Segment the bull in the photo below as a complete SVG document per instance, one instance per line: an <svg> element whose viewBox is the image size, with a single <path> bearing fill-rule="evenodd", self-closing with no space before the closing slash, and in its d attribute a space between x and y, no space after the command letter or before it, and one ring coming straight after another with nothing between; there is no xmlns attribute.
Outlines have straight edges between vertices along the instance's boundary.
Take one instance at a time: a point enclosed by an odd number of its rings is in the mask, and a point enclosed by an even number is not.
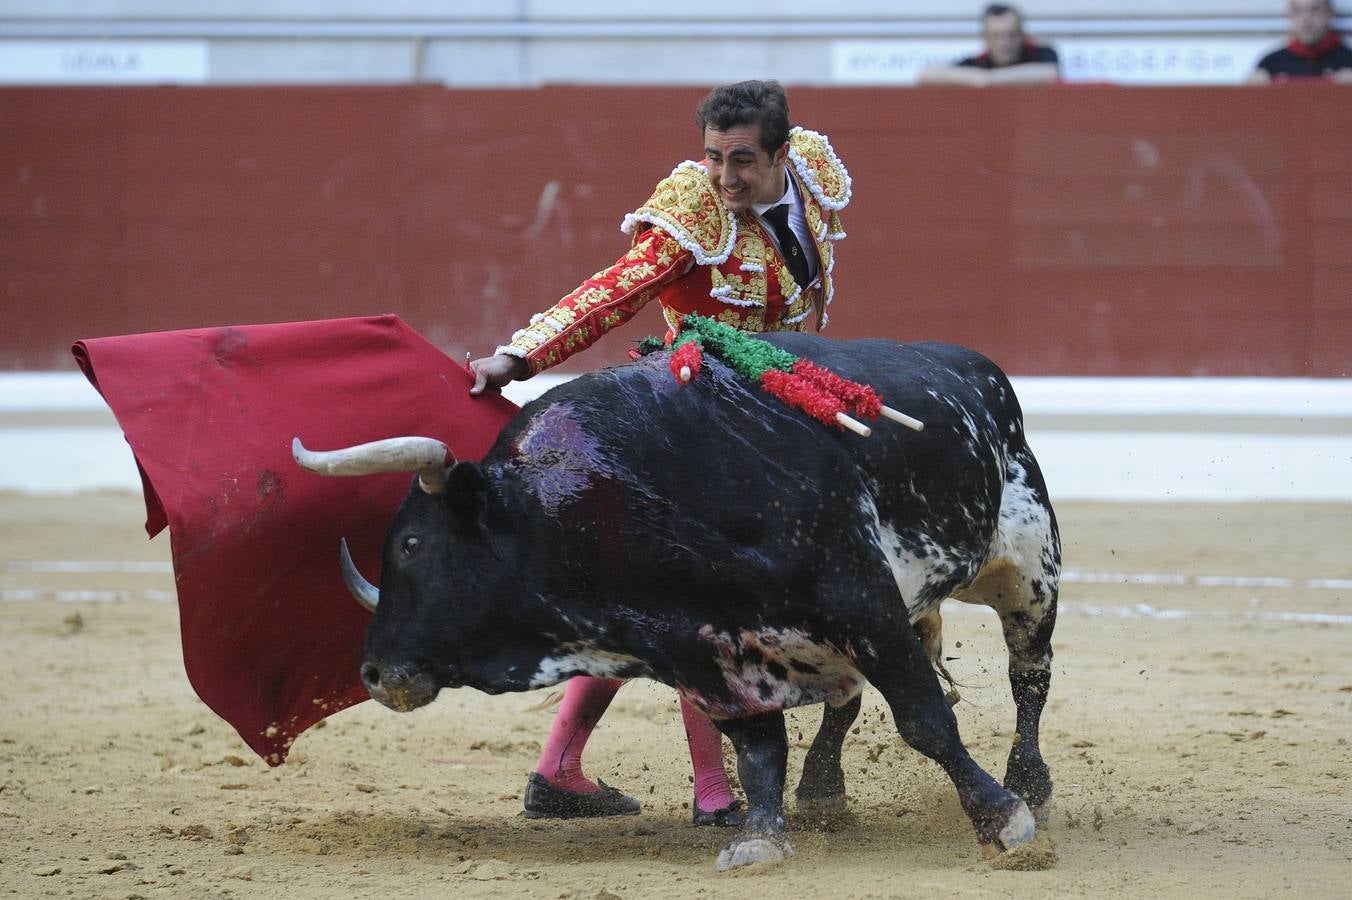
<svg viewBox="0 0 1352 900"><path fill-rule="evenodd" d="M457 461L433 438L398 438L323 453L292 445L298 463L326 475L408 470L418 473L385 536L379 588L365 581L342 549L343 578L372 612L361 675L373 699L401 712L429 704L443 688L469 686L492 694L546 687L577 675L655 679L673 687L711 717L733 744L749 810L742 829L719 855L720 870L791 854L782 811L787 751L784 709L826 703L821 729L807 753L797 793L799 806L839 807L846 796L840 751L867 682L882 693L904 742L945 769L982 846L993 853L1030 840L1053 787L1039 748L1039 721L1048 693L1060 565L1059 535L1042 474L1025 438L1021 410L1007 377L987 358L964 348L934 343L844 342L791 333L766 337L774 345L876 389L886 401L926 422L921 433L882 421L868 439L824 427L712 359L689 385L672 378L665 352L574 379L521 408L481 463ZM939 606L949 596L994 607L1003 626L1017 727L1002 787L968 755L937 673L942 673Z"/></svg>

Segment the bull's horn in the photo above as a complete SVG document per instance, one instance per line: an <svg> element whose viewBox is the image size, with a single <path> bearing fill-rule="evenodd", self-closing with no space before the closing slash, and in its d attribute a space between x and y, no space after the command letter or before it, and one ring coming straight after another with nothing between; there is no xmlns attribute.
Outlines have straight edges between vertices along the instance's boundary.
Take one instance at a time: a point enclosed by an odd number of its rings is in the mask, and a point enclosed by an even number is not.
<svg viewBox="0 0 1352 900"><path fill-rule="evenodd" d="M345 538L341 538L340 543L340 557L342 577L347 587L359 604L372 613L376 611L379 600L379 592L377 587L366 580L360 573L351 557Z"/></svg>
<svg viewBox="0 0 1352 900"><path fill-rule="evenodd" d="M400 471L418 473L421 487L427 493L440 493L445 487L448 464L453 465L456 460L445 443L435 439L426 437L396 437L331 451L311 451L305 448L299 438L293 438L292 454L298 464L318 474L340 476L369 474Z"/></svg>

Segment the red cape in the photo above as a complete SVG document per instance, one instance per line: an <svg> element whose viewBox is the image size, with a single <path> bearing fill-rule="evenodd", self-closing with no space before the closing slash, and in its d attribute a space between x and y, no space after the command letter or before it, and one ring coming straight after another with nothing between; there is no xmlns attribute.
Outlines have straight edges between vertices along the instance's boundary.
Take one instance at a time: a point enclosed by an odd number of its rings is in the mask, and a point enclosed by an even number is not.
<svg viewBox="0 0 1352 900"><path fill-rule="evenodd" d="M296 736L328 715L368 698L358 676L369 614L348 594L338 570L339 539L345 536L362 571L377 584L383 535L411 480L406 473L331 479L302 470L290 457L291 438L298 435L309 449L330 449L398 435L426 435L445 441L457 458L480 460L517 408L501 396L469 397L470 375L394 316L139 334L77 341L71 349L83 371L111 408L134 453L143 482L149 536L169 525L186 672L201 700L236 729L247 744L272 765L282 764Z"/></svg>

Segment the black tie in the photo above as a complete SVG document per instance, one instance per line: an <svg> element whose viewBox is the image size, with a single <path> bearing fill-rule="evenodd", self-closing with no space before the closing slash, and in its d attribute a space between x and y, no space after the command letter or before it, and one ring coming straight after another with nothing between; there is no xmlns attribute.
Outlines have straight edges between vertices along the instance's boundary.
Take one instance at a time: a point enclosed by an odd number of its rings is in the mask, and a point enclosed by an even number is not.
<svg viewBox="0 0 1352 900"><path fill-rule="evenodd" d="M808 260L788 221L790 204L780 204L767 210L763 215L774 231L787 266L800 287L806 287L810 282Z"/></svg>

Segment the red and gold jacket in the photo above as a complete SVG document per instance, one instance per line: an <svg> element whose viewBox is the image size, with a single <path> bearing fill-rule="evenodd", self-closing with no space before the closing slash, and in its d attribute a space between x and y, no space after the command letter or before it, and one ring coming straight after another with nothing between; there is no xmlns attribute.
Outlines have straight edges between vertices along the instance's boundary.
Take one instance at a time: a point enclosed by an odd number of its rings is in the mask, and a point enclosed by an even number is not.
<svg viewBox="0 0 1352 900"><path fill-rule="evenodd" d="M657 297L670 332L675 333L684 314L698 313L747 331L805 330L813 313L818 331L828 323L826 308L833 299L834 242L846 237L837 214L851 199L851 178L824 135L796 127L790 132L789 169L804 202L804 214L818 257L818 279L806 289L799 289L774 243L753 211L732 214L712 187L703 164L686 161L659 184L645 205L625 217L621 229L633 238L630 250L610 267L595 274L545 312L536 315L497 352L524 358L535 375L589 346L603 334L633 317L652 297Z"/></svg>

